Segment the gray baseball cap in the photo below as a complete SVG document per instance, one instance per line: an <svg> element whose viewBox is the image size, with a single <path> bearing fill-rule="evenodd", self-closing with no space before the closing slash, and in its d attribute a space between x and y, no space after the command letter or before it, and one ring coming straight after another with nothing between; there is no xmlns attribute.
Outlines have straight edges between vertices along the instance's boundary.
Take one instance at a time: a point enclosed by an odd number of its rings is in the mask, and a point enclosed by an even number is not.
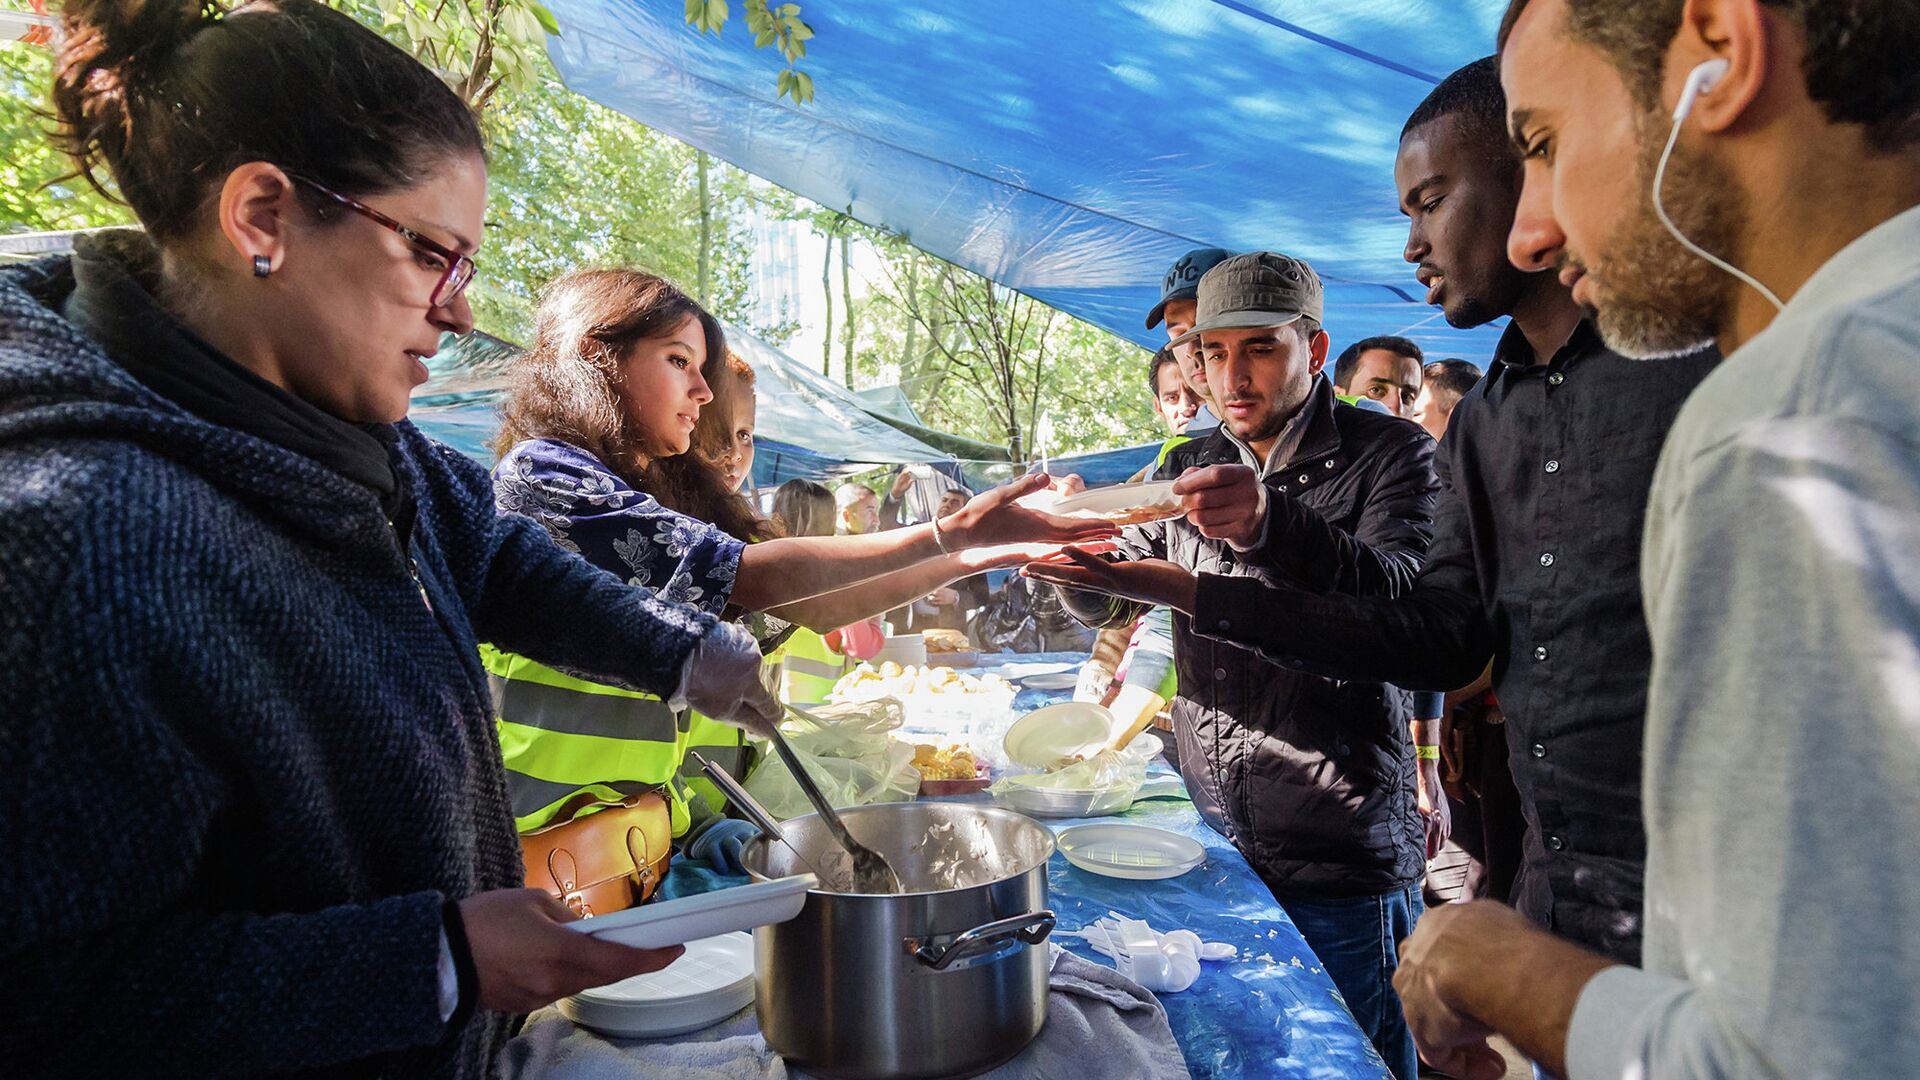
<svg viewBox="0 0 1920 1080"><path fill-rule="evenodd" d="M1145 328L1152 329L1162 321L1165 307L1170 301L1195 298L1199 280L1208 270L1231 257L1232 252L1219 248L1199 248L1187 252L1170 267L1163 280L1163 294L1148 314Z"/></svg>
<svg viewBox="0 0 1920 1080"><path fill-rule="evenodd" d="M1323 288L1319 277L1305 261L1278 252L1261 251L1234 256L1206 272L1199 282L1197 298L1197 321L1192 334L1183 335L1182 341L1207 330L1285 326L1305 316L1317 323L1323 321Z"/></svg>

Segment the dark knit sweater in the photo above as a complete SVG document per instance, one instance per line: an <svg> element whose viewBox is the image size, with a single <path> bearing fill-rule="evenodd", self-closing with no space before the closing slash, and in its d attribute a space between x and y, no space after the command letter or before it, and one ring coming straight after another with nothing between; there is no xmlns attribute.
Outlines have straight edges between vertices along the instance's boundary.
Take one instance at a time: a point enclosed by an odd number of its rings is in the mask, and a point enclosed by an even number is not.
<svg viewBox="0 0 1920 1080"><path fill-rule="evenodd" d="M272 1075L479 1077L489 1073L508 1018L480 1012L450 1033L439 1017L436 969L443 903L522 880L478 639L638 689L667 694L712 617L663 603L557 548L531 519L495 516L487 472L403 422L388 432L396 476L413 491L418 518L403 554L373 492L297 453L197 418L136 381L57 314L73 283L65 258L0 271L0 657L0 1074L65 1076Z"/></svg>

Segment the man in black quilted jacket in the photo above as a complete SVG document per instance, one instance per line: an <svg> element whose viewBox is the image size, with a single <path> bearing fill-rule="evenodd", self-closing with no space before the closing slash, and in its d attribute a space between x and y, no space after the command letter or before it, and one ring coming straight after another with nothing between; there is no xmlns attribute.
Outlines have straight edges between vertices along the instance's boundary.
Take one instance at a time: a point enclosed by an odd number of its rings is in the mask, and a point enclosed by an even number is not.
<svg viewBox="0 0 1920 1080"><path fill-rule="evenodd" d="M1411 585L1430 541L1437 492L1433 440L1411 421L1339 404L1326 374L1321 282L1307 263L1280 253L1258 252L1233 257L1207 272L1199 284L1197 334L1222 424L1217 432L1171 450L1157 476L1178 478L1185 516L1126 528L1111 559L1157 561L1173 574L1210 573L1352 595L1395 595ZM1182 772L1204 818L1238 847L1263 877L1335 982L1350 1009L1400 1080L1414 1080L1415 1049L1391 983L1397 946L1422 911L1424 827L1416 807L1408 695L1388 684L1327 680L1269 663L1250 651L1196 634L1187 616L1174 615L1179 694L1172 708ZM1070 611L1092 626L1129 624L1145 605L1079 589L1062 589ZM1079 552L1065 565L1035 564L1028 573L1060 584L1099 587L1101 560Z"/></svg>

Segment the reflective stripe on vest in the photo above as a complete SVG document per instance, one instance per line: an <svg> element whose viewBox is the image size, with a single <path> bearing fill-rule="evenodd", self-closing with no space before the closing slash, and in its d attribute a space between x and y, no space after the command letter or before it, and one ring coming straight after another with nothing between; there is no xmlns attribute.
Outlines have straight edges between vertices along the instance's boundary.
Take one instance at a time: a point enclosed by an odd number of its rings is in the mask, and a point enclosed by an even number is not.
<svg viewBox="0 0 1920 1080"><path fill-rule="evenodd" d="M821 635L803 628L796 631L786 642L782 662L783 667L781 697L784 702L811 703L823 702L846 669L845 657L831 649Z"/></svg>
<svg viewBox="0 0 1920 1080"><path fill-rule="evenodd" d="M496 722L517 830L523 832L549 824L560 806L577 791L590 790L605 798L619 798L650 788L661 788L668 797L674 836L682 835L690 823L688 786L677 776L686 745L683 722L659 696L592 683L566 675L528 659L483 645L480 654L493 688Z"/></svg>

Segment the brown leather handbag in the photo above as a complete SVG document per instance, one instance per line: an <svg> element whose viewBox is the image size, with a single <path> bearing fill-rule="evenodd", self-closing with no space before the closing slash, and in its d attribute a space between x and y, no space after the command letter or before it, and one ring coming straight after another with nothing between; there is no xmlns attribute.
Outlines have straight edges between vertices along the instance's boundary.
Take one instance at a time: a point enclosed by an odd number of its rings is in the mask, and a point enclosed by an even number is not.
<svg viewBox="0 0 1920 1080"><path fill-rule="evenodd" d="M671 819L667 801L659 791L646 791L617 802L600 799L591 792L582 792L560 810L560 821L520 835L526 871L526 886L544 889L583 917L613 912L642 904L652 896L665 877L671 856Z"/></svg>

